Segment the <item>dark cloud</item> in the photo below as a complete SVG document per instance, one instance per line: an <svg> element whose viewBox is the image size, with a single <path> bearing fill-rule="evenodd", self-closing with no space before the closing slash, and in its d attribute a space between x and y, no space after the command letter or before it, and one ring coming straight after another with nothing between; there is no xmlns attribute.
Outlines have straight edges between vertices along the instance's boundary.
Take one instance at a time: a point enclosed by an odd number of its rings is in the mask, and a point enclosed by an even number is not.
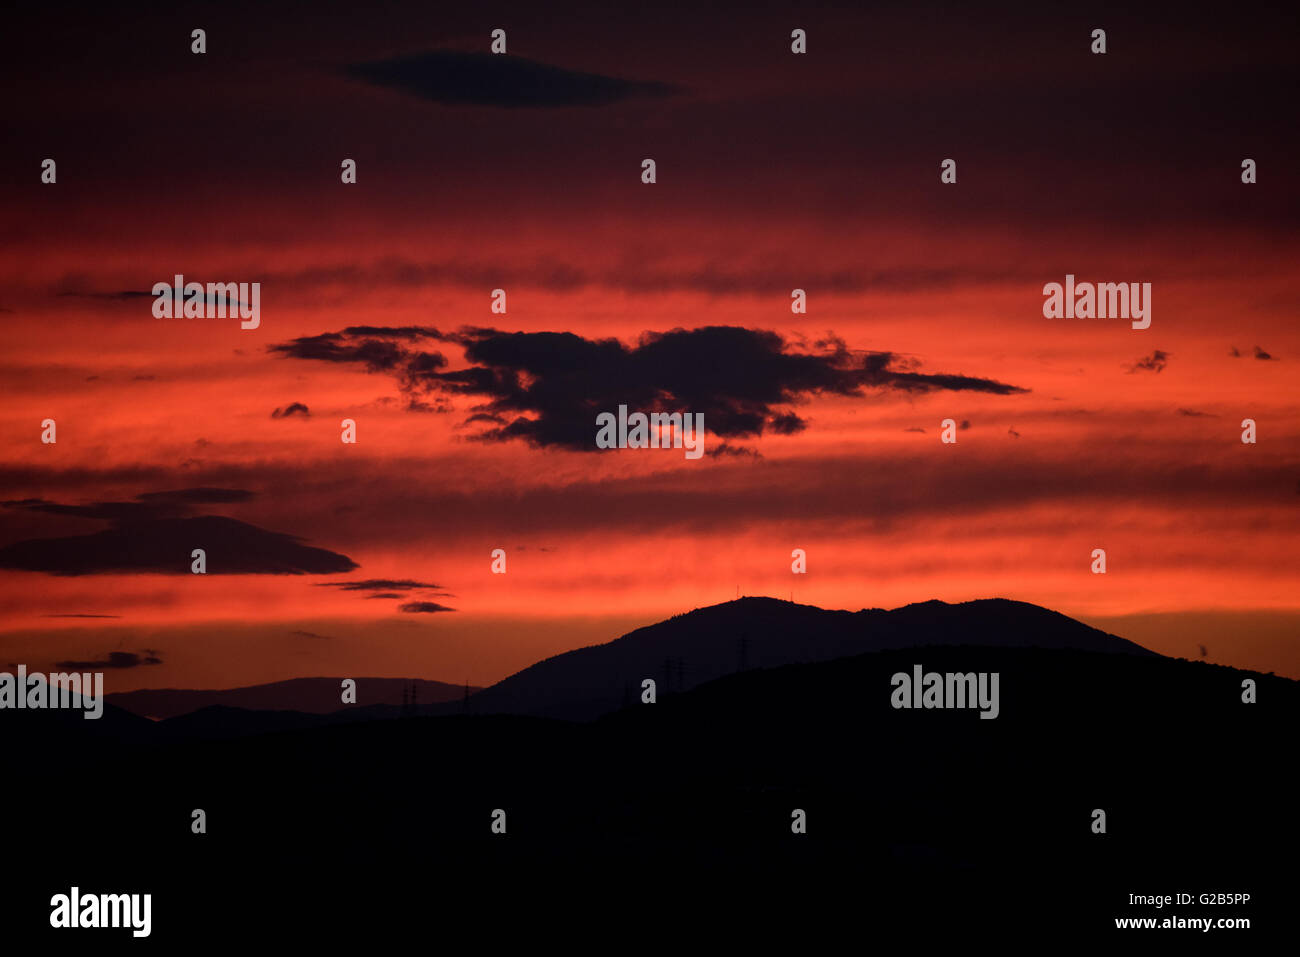
<svg viewBox="0 0 1300 957"><path fill-rule="evenodd" d="M163 664L162 660L155 654L147 654L143 657L134 653L113 651L107 653L107 658L99 660L86 660L82 661L70 660L56 662L55 666L61 669L78 670L119 669L127 669L141 666Z"/></svg>
<svg viewBox="0 0 1300 957"><path fill-rule="evenodd" d="M958 427L959 431L969 430L971 427L971 422L968 420L962 420Z"/></svg>
<svg viewBox="0 0 1300 957"><path fill-rule="evenodd" d="M924 433L926 429L919 427L910 427L903 430L903 431L911 433Z"/></svg>
<svg viewBox="0 0 1300 957"><path fill-rule="evenodd" d="M1188 417L1218 417L1213 414L1186 408L1179 408L1177 414Z"/></svg>
<svg viewBox="0 0 1300 957"><path fill-rule="evenodd" d="M445 50L433 51L350 65L344 71L349 75L378 86L399 90L436 103L521 108L587 106L603 106L634 98L670 96L679 91L674 87L663 83L632 81L603 75L572 71L511 55Z"/></svg>
<svg viewBox="0 0 1300 957"><path fill-rule="evenodd" d="M407 602L399 606L399 611L406 613L427 613L450 612L455 610L455 609L432 602L424 601Z"/></svg>
<svg viewBox="0 0 1300 957"><path fill-rule="evenodd" d="M773 415L769 420L768 425L774 433L788 435L795 434L807 428L806 422L793 413Z"/></svg>
<svg viewBox="0 0 1300 957"><path fill-rule="evenodd" d="M159 298L152 291L136 290L101 291L66 290L58 292L58 296L106 301L129 301L147 298L154 299ZM207 284L202 282L205 290L204 299L205 305L212 306L226 305L230 310L248 306L236 298L215 292L206 292ZM181 296L177 297L174 285L169 285L166 293L160 295L175 302L183 303L186 298L183 291ZM186 286L198 280L186 280ZM63 286L68 283L64 279Z"/></svg>
<svg viewBox="0 0 1300 957"><path fill-rule="evenodd" d="M252 494L240 489L193 488L141 494L135 502L101 502L82 505L64 505L39 499L2 503L9 507L113 522L113 527L93 534L24 540L0 548L0 567L72 576L116 572L191 573L192 549L204 548L208 574L325 574L351 571L359 566L344 555L302 544L296 536L268 531L225 516L185 516L196 505L247 500Z"/></svg>
<svg viewBox="0 0 1300 957"><path fill-rule="evenodd" d="M323 635L304 630L295 630L289 633L294 636L311 639L324 640L334 640L334 636Z"/></svg>
<svg viewBox="0 0 1300 957"><path fill-rule="evenodd" d="M437 329L430 327L413 326L393 327L371 326L349 326L342 331L342 335L355 337L360 336L377 336L392 339L401 339L413 341L423 339L440 339L444 338Z"/></svg>
<svg viewBox="0 0 1300 957"><path fill-rule="evenodd" d="M157 509L145 503L137 502L98 502L79 505L70 505L51 502L39 502L41 503L23 506L30 511L92 519L123 521L153 517L159 513Z"/></svg>
<svg viewBox="0 0 1300 957"><path fill-rule="evenodd" d="M733 458L746 457L761 459L761 454L752 448L734 445L724 442L718 445L712 446L705 452L709 457L720 458L724 456Z"/></svg>
<svg viewBox="0 0 1300 957"><path fill-rule="evenodd" d="M442 589L440 585L433 583L427 583L414 580L388 579L367 579L365 580L317 583L317 587L332 587L347 591L368 591L381 590L385 591L419 589Z"/></svg>
<svg viewBox="0 0 1300 957"><path fill-rule="evenodd" d="M1266 361L1275 360L1274 356L1256 344L1253 349L1253 357L1258 360ZM1243 353L1235 347L1231 347L1229 353L1230 357L1239 358L1245 357Z"/></svg>
<svg viewBox="0 0 1300 957"><path fill-rule="evenodd" d="M117 527L89 535L25 540L0 548L0 567L71 576L117 572L190 574L193 548L205 550L208 574L324 574L346 572L359 566L345 555L306 545L294 536L272 532L223 516L122 521Z"/></svg>
<svg viewBox="0 0 1300 957"><path fill-rule="evenodd" d="M407 346L414 336L366 326L306 337L268 347L271 352L287 357L360 365L368 371L392 375L411 402L431 393L480 398L469 420L490 426L474 437L489 442L520 438L536 446L594 450L595 416L627 404L629 411L702 412L709 432L724 438L754 438L768 432L793 435L807 427L806 421L787 407L824 395L863 397L869 393L922 394L937 391L969 391L1005 395L1029 391L994 380L957 374L917 372L917 361L889 352L853 352L840 340L829 340L813 352L797 351L775 332L718 326L646 334L632 347L614 339L590 340L569 332L510 333L488 328L464 328L454 334L419 328L417 337L459 345L469 366L449 371L445 355Z"/></svg>
<svg viewBox="0 0 1300 957"><path fill-rule="evenodd" d="M1131 365L1128 371L1132 373L1143 371L1161 372L1166 366L1170 354L1158 349L1153 351L1151 355L1141 358Z"/></svg>
<svg viewBox="0 0 1300 957"><path fill-rule="evenodd" d="M184 515L193 511L194 506L209 504L229 504L249 501L253 496L252 492L240 489L198 487L145 493L137 496L135 501L104 501L78 505L70 505L38 499L4 502L0 505L23 508L29 511L119 522L136 521Z"/></svg>
<svg viewBox="0 0 1300 957"><path fill-rule="evenodd" d="M128 300L140 298L154 298L153 294L147 291L133 290L107 291L76 291L66 290L58 293L61 297L107 300Z"/></svg>
<svg viewBox="0 0 1300 957"><path fill-rule="evenodd" d="M63 614L48 614L41 617L48 618L63 618L86 619L116 619L122 617L118 615L104 614L74 613L65 613Z"/></svg>
<svg viewBox="0 0 1300 957"><path fill-rule="evenodd" d="M1020 433L1013 428L1008 428L1008 433L1011 437L1016 438L1020 438Z"/></svg>
<svg viewBox="0 0 1300 957"><path fill-rule="evenodd" d="M448 413L454 410L454 406L449 402L443 401L427 402L423 400L411 397L408 397L408 401L406 407L406 411L428 413Z"/></svg>
<svg viewBox="0 0 1300 957"><path fill-rule="evenodd" d="M285 418L295 415L300 415L304 417L310 417L309 407L303 403L295 402L282 409L278 407L270 414L273 419Z"/></svg>
<svg viewBox="0 0 1300 957"><path fill-rule="evenodd" d="M268 351L287 357L363 366L369 372L397 375L405 391L415 390L420 378L446 367L448 359L440 353L407 348L403 343L419 338L443 338L436 330L414 330L410 327L387 329L379 327L351 327L338 333L326 333L298 338L290 342L268 347Z"/></svg>

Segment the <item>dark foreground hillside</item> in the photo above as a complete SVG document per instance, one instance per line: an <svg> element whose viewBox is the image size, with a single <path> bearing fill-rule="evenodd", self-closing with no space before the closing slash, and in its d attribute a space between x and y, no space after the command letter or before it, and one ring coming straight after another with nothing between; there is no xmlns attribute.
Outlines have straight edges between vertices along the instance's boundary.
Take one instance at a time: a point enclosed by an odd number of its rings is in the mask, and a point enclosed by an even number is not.
<svg viewBox="0 0 1300 957"><path fill-rule="evenodd" d="M1251 917L1251 931L1230 931L1239 950L1275 931L1297 848L1292 777L1300 684L1259 674L1258 704L1242 704L1239 670L1156 657L1023 648L929 647L745 672L584 724L515 716L457 716L380 720L214 740L153 738L127 715L116 738L104 722L68 722L64 734L6 740L6 858L23 876L7 883L3 909L7 942L48 933L49 898L75 884L88 891L153 893L153 938L137 942L125 931L76 931L87 946L188 952L188 945L268 936L289 951L361 937L369 954L390 945L434 948L468 937L489 950L559 938L575 949L679 948L699 939L725 940L728 953L795 934L812 953L907 939L923 954L937 933L988 943L1036 935L1043 942L1162 933L1114 930L1114 917L1170 914L1127 905L1129 894L1247 892L1249 906L1174 908L1176 914ZM981 721L977 711L893 710L889 676L919 663L928 671L1000 671L1000 717ZM208 834L190 833L193 808L207 811ZM791 811L806 810L808 833L791 834ZM506 810L507 834L490 833L491 813ZM1107 812L1107 834L1090 832L1094 808Z"/></svg>

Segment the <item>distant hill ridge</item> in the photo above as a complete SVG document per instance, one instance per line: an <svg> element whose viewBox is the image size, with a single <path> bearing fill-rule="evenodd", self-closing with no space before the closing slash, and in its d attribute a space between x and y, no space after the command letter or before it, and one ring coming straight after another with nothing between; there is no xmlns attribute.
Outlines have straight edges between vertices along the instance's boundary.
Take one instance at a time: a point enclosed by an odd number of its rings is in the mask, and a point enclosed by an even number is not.
<svg viewBox="0 0 1300 957"><path fill-rule="evenodd" d="M150 718L165 719L213 706L262 711L292 711L313 714L326 714L341 710L341 677L313 677L296 679L231 689L149 689L105 695L107 702L132 713ZM414 686L417 706L464 700L465 686L420 679L356 677L358 705L403 705L405 693ZM470 686L470 694L482 689Z"/></svg>

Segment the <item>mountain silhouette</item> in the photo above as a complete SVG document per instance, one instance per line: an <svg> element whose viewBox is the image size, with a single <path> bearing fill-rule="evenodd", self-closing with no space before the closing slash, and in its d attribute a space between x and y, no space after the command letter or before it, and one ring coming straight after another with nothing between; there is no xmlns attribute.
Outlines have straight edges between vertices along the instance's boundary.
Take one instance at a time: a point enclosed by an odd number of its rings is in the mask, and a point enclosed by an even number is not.
<svg viewBox="0 0 1300 957"><path fill-rule="evenodd" d="M481 691L470 700L475 713L523 714L585 721L622 707L631 698L639 699L644 678L655 679L659 695L683 691L746 668L763 668L795 663L826 661L871 651L939 645L1060 649L1150 656L1154 652L1053 611L1028 603L997 598L952 604L934 600L889 610L836 611L764 597L748 597L696 610L632 632L606 644L577 649L545 659Z"/></svg>
<svg viewBox="0 0 1300 957"><path fill-rule="evenodd" d="M237 737L186 737L181 730L223 708L153 723L114 709L113 723L135 737L112 742L78 715L24 711L22 733L3 741L12 764L49 777L50 786L9 789L7 850L25 866L10 903L29 920L6 939L46 933L50 896L69 887L153 891L156 939L191 940L194 928L233 944L292 925L296 938L330 944L343 932L411 936L445 921L513 941L561 919L609 920L612 934L650 926L678 934L701 918L724 919L734 940L758 946L775 931L928 935L933 925L1024 941L1115 935L1113 917L1146 912L1127 905L1131 893L1228 891L1249 893L1260 940L1286 903L1279 878L1296 857L1290 754L1300 681L1148 654L1008 645L918 645L813 663L752 668L584 722L504 714L347 721L280 711L257 732L258 712L237 712L249 731ZM999 672L1001 714L985 721L973 710L892 708L890 675L919 665L936 672ZM744 606L684 616L727 647L726 619ZM970 620L960 606L912 606L919 621ZM76 861L49 851L70 821L76 823ZM48 717L61 720L58 742L25 734ZM493 809L508 813L508 835L490 832ZM807 833L791 832L792 810L807 812ZM1053 622L1052 614L1022 606L1026 622ZM191 814L204 809L208 833L191 833ZM1257 682L1258 703L1243 702L1244 680ZM1107 813L1106 834L1090 828L1097 808Z"/></svg>

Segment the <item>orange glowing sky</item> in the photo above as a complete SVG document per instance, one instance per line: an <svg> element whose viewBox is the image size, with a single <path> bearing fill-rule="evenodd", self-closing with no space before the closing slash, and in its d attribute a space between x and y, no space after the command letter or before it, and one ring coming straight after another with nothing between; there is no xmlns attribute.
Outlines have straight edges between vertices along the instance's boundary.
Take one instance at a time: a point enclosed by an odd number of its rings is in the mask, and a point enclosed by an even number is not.
<svg viewBox="0 0 1300 957"><path fill-rule="evenodd" d="M346 556L360 567L346 574L218 574L115 573L56 575L9 566L0 573L0 664L102 659L109 651L154 650L163 663L114 672L110 687L225 687L311 674L394 675L488 684L539 658L742 593L848 609L998 596L1039 603L1169 653L1300 676L1297 528L1297 189L1282 176L1296 133L1266 106L1127 113L1218 83L1232 64L1267 70L1284 48L1264 31L1230 38L1211 69L1190 34L1165 36L1160 59L1114 56L1105 68L1078 53L1071 27L1044 20L1035 38L892 23L908 48L863 65L850 41L861 14L814 24L818 56L794 63L781 39L785 19L756 15L749 31L775 31L770 49L751 37L719 49L659 24L597 20L570 36L521 9L512 52L567 69L674 84L674 96L601 105L522 109L436 103L345 77L334 66L421 49L477 48L478 22L363 29L338 12L302 38L250 33L231 12L201 64L155 23L149 37L112 34L120 60L99 50L54 72L43 95L15 106L18 135L5 153L0 314L4 332L0 544L99 532L105 521L24 508L32 500L78 506L191 487L247 490L245 499L200 508ZM634 346L644 334L726 325L777 333L790 354L815 354L838 340L855 356L888 351L901 369L995 380L1023 393L867 388L855 396L807 390L777 409L805 419L804 431L724 439L747 453L686 460L680 451L594 451L474 439L473 396L440 395L441 411L412 411L396 377L357 365L286 357L270 347L355 326L562 332ZM154 319L151 298L126 295L178 274L200 281L261 281L261 328L243 332L234 320ZM1153 324L1140 332L1121 320L1045 320L1041 287L1070 272L1081 280L1152 282ZM1039 112L1045 89L1066 93L1083 118L1115 114L1079 143L1059 140L1074 121ZM374 598L321 582L415 580L400 598ZM191 117L195 138L163 132L138 117ZM996 70L971 61L967 43L997 44ZM953 446L938 441L943 418L970 422ZM939 185L939 160L958 158L959 184ZM1242 155L1260 162L1260 183L1239 183ZM58 158L58 185L39 184L39 161ZM342 157L358 159L358 185L338 183ZM455 345L435 344L456 370L472 365ZM790 314L790 289L808 290L808 315ZM1151 44L1158 26L1131 21L1129 37ZM398 610L426 599L455 609L432 614ZM643 156L660 164L655 186L638 180ZM489 292L507 289L508 313L491 314ZM508 574L491 574L491 550L507 549ZM791 574L791 549L807 550L808 574ZM358 444L339 442L341 419L357 421ZM1242 418L1258 421L1258 444L1240 442ZM42 419L57 420L58 444L40 443ZM1091 574L1090 553L1105 547L1109 573ZM966 121L975 106L993 103L998 116ZM310 416L271 417L298 402ZM718 367L719 382L750 371ZM1136 363L1163 352L1159 371Z"/></svg>

